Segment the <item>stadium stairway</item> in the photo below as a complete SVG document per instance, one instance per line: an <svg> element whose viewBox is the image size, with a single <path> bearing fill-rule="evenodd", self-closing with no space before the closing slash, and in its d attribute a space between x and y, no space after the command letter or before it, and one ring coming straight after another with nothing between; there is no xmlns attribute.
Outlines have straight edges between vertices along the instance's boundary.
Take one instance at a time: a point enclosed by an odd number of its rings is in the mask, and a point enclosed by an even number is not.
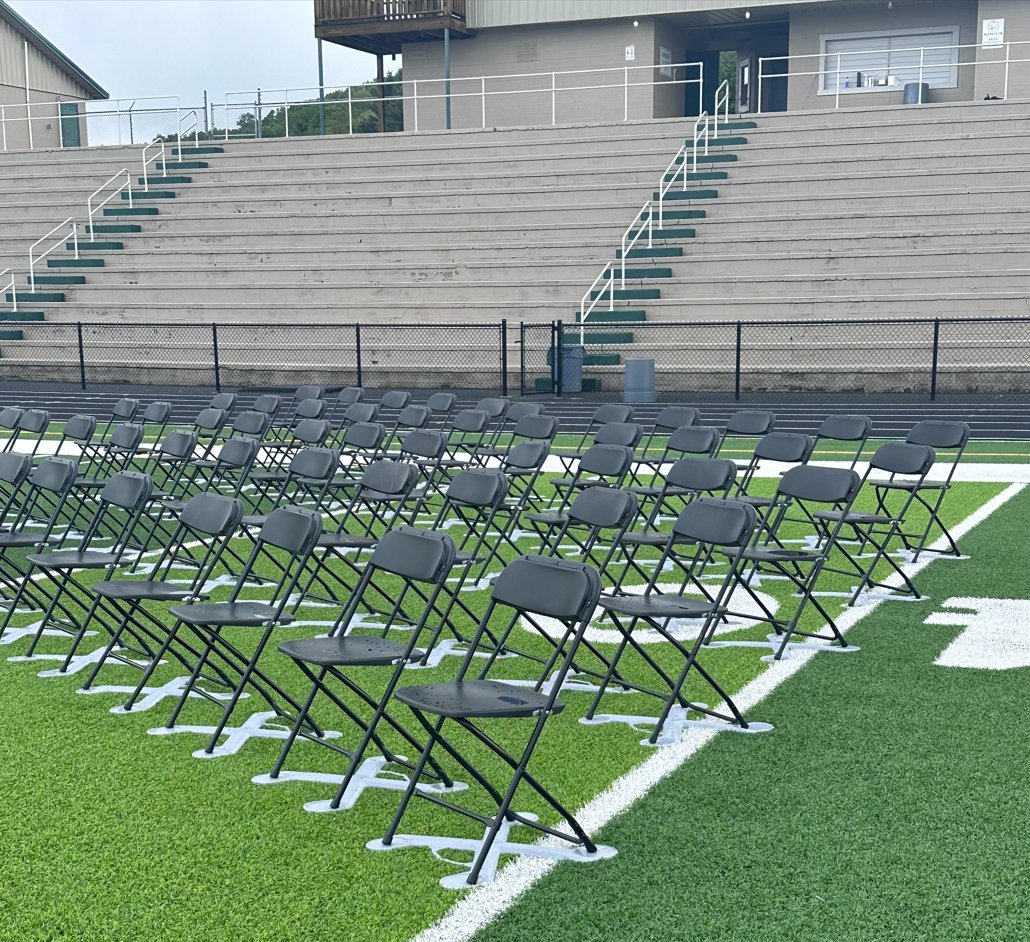
<svg viewBox="0 0 1030 942"><path fill-rule="evenodd" d="M605 262L616 256L619 239L694 124L682 119L624 124L231 142L220 153L186 154L134 209L109 204L99 245L82 246L77 265L66 251L47 259L49 279L11 315L0 338L0 371L56 354L38 323L184 324L419 323L576 322L580 298ZM1010 101L771 115L726 130L682 198L673 190L668 222L649 250L638 244L628 261L626 290L591 313L586 330L589 367L597 378L619 370L624 354L661 356L662 345L645 339L633 323L1026 314L1030 266L1022 208L1029 188L1030 112L1026 102ZM117 169L139 167L139 148L0 154L0 267L24 272L27 246L66 215L84 216L85 196ZM156 327L133 338L156 363L170 360L176 335ZM261 356L261 338L240 343L240 361Z"/></svg>

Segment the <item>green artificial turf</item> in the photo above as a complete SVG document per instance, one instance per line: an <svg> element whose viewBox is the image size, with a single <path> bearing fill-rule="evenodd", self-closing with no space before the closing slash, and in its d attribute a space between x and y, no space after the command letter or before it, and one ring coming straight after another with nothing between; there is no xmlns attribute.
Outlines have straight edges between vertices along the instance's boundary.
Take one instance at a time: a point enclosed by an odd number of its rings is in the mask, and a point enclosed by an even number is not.
<svg viewBox="0 0 1030 942"><path fill-rule="evenodd" d="M1026 748L1030 738L1026 668L993 671L936 666L934 661L962 627L923 624L949 596L1028 598L1023 566L1030 491L1024 491L961 540L970 560L933 562L917 579L927 601L885 604L857 624L847 637L863 649L853 656L818 656L752 711L776 725L773 733L754 737L718 736L636 806L604 828L597 838L618 848L618 858L588 866L560 865L497 922L476 936L477 942L500 942L687 939L709 942L832 940L836 942L1003 942L1030 939L1030 781Z"/></svg>
<svg viewBox="0 0 1030 942"><path fill-rule="evenodd" d="M146 731L165 722L173 704L168 699L146 714L113 717L107 710L125 700L125 694L76 694L84 675L41 679L35 674L55 663L0 663L0 821L0 939L110 940L124 938L222 940L405 940L444 914L457 895L437 883L456 868L417 848L373 854L363 844L383 835L396 804L396 792L368 791L351 812L316 816L302 810L304 801L330 797L334 787L305 782L256 787L249 778L272 768L280 742L251 740L237 756L201 761L190 755L207 741L197 735L148 736ZM567 694L568 709L549 723L532 764L536 774L574 809L653 753L640 745L641 732L619 724L585 727L577 722L590 700L586 694ZM590 868L589 879L618 879L628 893L624 867L649 874L664 895L682 894L686 874L681 865L663 875L650 864L658 846L635 858L631 847L613 838L623 854L611 864ZM746 771L765 752L764 737L741 737L753 751L738 746L729 764L716 770L743 816L753 795ZM765 670L755 649L731 648L709 651L705 663L732 692ZM476 825L424 801L415 801L403 825L404 832L478 836ZM949 494L945 517L955 523L1002 489L1000 484L961 484ZM311 743L301 743L286 768L341 772L342 757ZM306 693L307 682L271 644L261 664L296 697ZM609 697L608 710L655 712L655 702L636 694ZM179 722L211 724L219 711L207 701L190 701ZM437 668L410 672L412 684L452 678L459 661L449 657ZM112 665L101 675L100 684L134 684L137 671ZM499 661L500 676L532 677L532 669L521 658ZM357 736L325 705L314 714L329 728L343 730L348 744ZM279 631L274 640L312 636L325 628L304 624ZM305 605L299 612L304 620L332 621L338 610ZM492 729L514 748L526 733L523 723ZM480 793L472 789L454 799L484 812L490 809ZM546 654L546 643L523 630L516 639L527 650ZM67 651L67 638L47 637L38 650L44 654ZM676 833L694 829L693 816L681 814L702 796L681 804ZM782 582L762 586L784 606L792 603ZM159 669L154 685L184 673L174 662ZM234 723L266 705L253 698L243 701ZM486 604L486 590L462 595L475 612ZM23 653L27 640L0 646L1 657ZM231 637L246 651L253 642L253 634L238 629ZM520 795L518 809L545 812L529 795ZM665 806L646 802L645 820L658 820ZM630 658L625 664L629 676L645 678L646 672ZM833 577L826 587L846 588L851 577ZM705 688L695 675L687 692L699 696ZM742 629L739 637L762 637L764 628ZM85 641L84 652L103 644L103 635ZM784 731L793 729L794 719L773 717ZM18 615L11 624L30 624L34 616ZM366 681L372 689L386 680L378 675ZM806 786L819 795L818 779L809 779ZM676 665L667 652L658 656L664 665ZM666 837L650 833L645 840L660 844ZM770 492L774 482L765 480L757 488ZM495 759L484 768L503 773ZM229 590L222 586L212 597L225 598Z"/></svg>

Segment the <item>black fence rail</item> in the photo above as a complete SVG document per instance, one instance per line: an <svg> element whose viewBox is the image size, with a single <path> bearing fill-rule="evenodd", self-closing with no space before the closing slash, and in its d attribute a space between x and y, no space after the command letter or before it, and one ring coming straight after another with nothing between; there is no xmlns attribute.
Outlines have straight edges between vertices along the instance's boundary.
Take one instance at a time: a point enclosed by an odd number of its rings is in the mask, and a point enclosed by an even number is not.
<svg viewBox="0 0 1030 942"><path fill-rule="evenodd" d="M738 400L771 395L810 395L824 400L893 397L928 400L952 396L1030 395L1030 316L932 319L623 323L501 322L481 324L185 324L21 323L0 345L0 381L9 388L45 384L52 389L106 389L117 385L228 388L287 388L313 381L332 388L355 384L375 388L496 390L503 395L590 393L602 398L621 396L625 363L632 358L654 360L657 392L670 396Z"/></svg>

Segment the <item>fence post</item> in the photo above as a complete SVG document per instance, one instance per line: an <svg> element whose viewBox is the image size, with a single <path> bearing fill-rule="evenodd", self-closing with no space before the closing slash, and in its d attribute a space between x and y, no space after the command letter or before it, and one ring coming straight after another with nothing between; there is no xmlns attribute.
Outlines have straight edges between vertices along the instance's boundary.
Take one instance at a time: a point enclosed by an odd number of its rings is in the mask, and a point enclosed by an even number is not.
<svg viewBox="0 0 1030 942"><path fill-rule="evenodd" d="M221 388L220 381L220 367L217 324L212 323L212 338L213 358L215 386L216 392L220 392Z"/></svg>
<svg viewBox="0 0 1030 942"><path fill-rule="evenodd" d="M508 393L508 357L507 334L507 319L502 319L500 323L500 359L501 379L500 388L502 397L507 397Z"/></svg>
<svg viewBox="0 0 1030 942"><path fill-rule="evenodd" d="M84 355L84 347L82 325L80 321L76 326L79 359L80 381L81 390L86 390L86 375Z"/></svg>
<svg viewBox="0 0 1030 942"><path fill-rule="evenodd" d="M519 355L520 361L519 368L520 378L519 376L520 393L520 397L524 397L526 388L525 381L525 322L520 322L519 327Z"/></svg>
<svg viewBox="0 0 1030 942"><path fill-rule="evenodd" d="M938 367L939 345L940 318L935 318L933 322L933 335L930 386L930 400L935 401L937 397L937 389Z"/></svg>
<svg viewBox="0 0 1030 942"><path fill-rule="evenodd" d="M741 383L741 363L742 341L742 323L737 320L736 325L735 356L735 387L734 400L740 401Z"/></svg>
<svg viewBox="0 0 1030 942"><path fill-rule="evenodd" d="M564 395L563 382L563 339L564 335L563 326L563 322L559 319L555 324L554 354L555 386L555 395L560 396Z"/></svg>
<svg viewBox="0 0 1030 942"><path fill-rule="evenodd" d="M355 340L356 372L356 384L359 388L363 385L362 378L362 363L361 340L361 328L360 323L355 323Z"/></svg>

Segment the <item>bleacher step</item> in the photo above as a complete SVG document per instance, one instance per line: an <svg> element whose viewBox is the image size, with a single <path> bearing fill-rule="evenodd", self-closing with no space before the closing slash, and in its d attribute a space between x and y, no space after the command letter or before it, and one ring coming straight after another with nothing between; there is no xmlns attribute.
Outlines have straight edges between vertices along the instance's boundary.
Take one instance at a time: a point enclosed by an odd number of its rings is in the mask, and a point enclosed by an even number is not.
<svg viewBox="0 0 1030 942"><path fill-rule="evenodd" d="M106 217L137 216L149 216L158 215L159 211L157 207L141 207L135 206L131 207L126 206L122 207L105 207L102 214Z"/></svg>
<svg viewBox="0 0 1030 942"><path fill-rule="evenodd" d="M113 223L109 224L95 224L86 227L86 233L103 233L110 234L133 233L142 232L142 225L134 223Z"/></svg>
<svg viewBox="0 0 1030 942"><path fill-rule="evenodd" d="M193 182L191 177L183 176L162 176L160 177L149 177L145 181L143 177L137 177L138 185L141 186L147 185L154 186L169 186L183 184L188 184Z"/></svg>
<svg viewBox="0 0 1030 942"><path fill-rule="evenodd" d="M169 161L164 165L165 169L180 170L186 170L205 169L209 166L207 162L203 161Z"/></svg>
<svg viewBox="0 0 1030 942"><path fill-rule="evenodd" d="M714 189L701 189L687 190L671 189L664 195L664 200L683 200L706 199L716 199L718 196L718 191ZM654 191L652 198L655 202L661 198L659 191Z"/></svg>
<svg viewBox="0 0 1030 942"><path fill-rule="evenodd" d="M627 267L625 270L625 278L630 279L663 278L668 278L672 277L672 269L668 267L632 268ZM621 277L623 273L620 268L617 273Z"/></svg>
<svg viewBox="0 0 1030 942"><path fill-rule="evenodd" d="M607 366L618 365L621 361L621 356L617 353L594 354L587 352L583 358L583 366Z"/></svg>
<svg viewBox="0 0 1030 942"><path fill-rule="evenodd" d="M628 345L634 342L634 333L627 331L599 331L593 332L586 330L581 337L578 328L568 329L564 332L564 343L591 345L606 344ZM595 323L592 314L588 322Z"/></svg>
<svg viewBox="0 0 1030 942"><path fill-rule="evenodd" d="M47 260L47 268L99 268L105 266L105 260L101 258L51 258Z"/></svg>
<svg viewBox="0 0 1030 942"><path fill-rule="evenodd" d="M652 239L679 239L694 238L696 234L696 230L692 228L655 228L652 233ZM635 230L628 235L631 238L637 235L637 231ZM642 234L646 235L646 231Z"/></svg>
<svg viewBox="0 0 1030 942"><path fill-rule="evenodd" d="M717 138L709 134L709 148L716 146L741 146L748 144L748 138L743 136L726 136ZM688 140L688 147L690 143Z"/></svg>
<svg viewBox="0 0 1030 942"><path fill-rule="evenodd" d="M135 203L142 200L159 199L175 199L177 194L173 191L148 190L150 191L136 192L132 197ZM129 200L129 193L123 191L120 197L124 200Z"/></svg>
<svg viewBox="0 0 1030 942"><path fill-rule="evenodd" d="M86 283L86 275L64 274L56 274L54 275L35 275L35 281L37 284L48 285L80 285ZM28 281L27 275L25 280Z"/></svg>
<svg viewBox="0 0 1030 942"><path fill-rule="evenodd" d="M603 298L606 299L611 296L616 300L653 300L661 298L661 291L657 288L629 288L627 289L615 289L611 292L607 289L594 290L590 294L591 299Z"/></svg>
<svg viewBox="0 0 1030 942"><path fill-rule="evenodd" d="M91 241L85 240L79 243L79 249L80 253L90 251L124 250L124 243L119 241L107 241L101 240ZM66 247L68 251L74 251L75 247L73 243L67 243ZM98 227L97 232L101 231Z"/></svg>
<svg viewBox="0 0 1030 942"><path fill-rule="evenodd" d="M627 259L636 258L679 257L683 255L683 247L679 246L657 246L647 247L630 249L626 254ZM616 250L616 259L622 259L622 248Z"/></svg>
<svg viewBox="0 0 1030 942"><path fill-rule="evenodd" d="M590 313L587 319L589 323L641 323L646 321L646 311L642 309L616 309L614 310L596 310ZM575 315L575 323L580 323L580 313L578 310Z"/></svg>
<svg viewBox="0 0 1030 942"><path fill-rule="evenodd" d="M40 322L45 320L45 315L43 312L31 311L0 311L0 322Z"/></svg>
<svg viewBox="0 0 1030 942"><path fill-rule="evenodd" d="M18 303L33 302L41 302L45 303L62 302L65 300L65 294L61 292L17 292L17 299ZM11 302L15 300L14 295L9 291L5 296L6 301Z"/></svg>
<svg viewBox="0 0 1030 942"><path fill-rule="evenodd" d="M0 329L0 340L24 340L24 332L20 330Z"/></svg>
<svg viewBox="0 0 1030 942"><path fill-rule="evenodd" d="M224 153L224 147L216 145L201 145L199 146L176 148L174 150L180 157L187 156L196 156L210 154L219 154Z"/></svg>

